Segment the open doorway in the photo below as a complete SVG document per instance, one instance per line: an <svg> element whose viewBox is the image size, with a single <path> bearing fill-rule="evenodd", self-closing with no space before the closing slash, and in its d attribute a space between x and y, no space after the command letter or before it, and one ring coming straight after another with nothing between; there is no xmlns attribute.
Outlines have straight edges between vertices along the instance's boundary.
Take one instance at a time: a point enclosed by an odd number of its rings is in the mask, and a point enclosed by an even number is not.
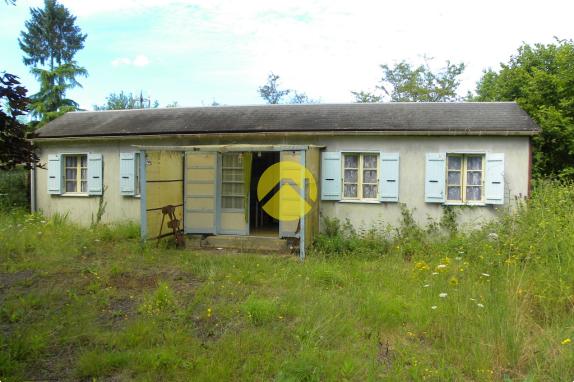
<svg viewBox="0 0 574 382"><path fill-rule="evenodd" d="M263 210L263 206L257 197L257 185L261 176L267 168L274 164L279 162L280 158L280 152L276 151L271 151L267 152L253 152L252 169L250 187L250 219L250 235L263 236L278 237L279 233L279 221L269 215Z"/></svg>

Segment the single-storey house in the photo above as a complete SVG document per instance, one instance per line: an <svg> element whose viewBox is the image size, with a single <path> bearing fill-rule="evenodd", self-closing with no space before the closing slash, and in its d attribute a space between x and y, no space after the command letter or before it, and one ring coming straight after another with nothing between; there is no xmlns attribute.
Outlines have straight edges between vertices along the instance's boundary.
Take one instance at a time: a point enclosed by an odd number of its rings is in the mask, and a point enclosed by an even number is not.
<svg viewBox="0 0 574 382"><path fill-rule="evenodd" d="M471 206L460 210L460 222L483 222L493 217L497 207L510 205L516 199L529 194L531 167L531 139L540 129L516 103L398 103L232 106L152 109L68 113L39 129L33 138L45 167L33 170L33 208L49 215L66 213L72 221L89 225L105 204L102 222L134 221L140 223L144 237L154 237L167 230L161 207L172 205L185 233L217 235L262 235L285 237L306 235L308 243L320 228L320 217L347 219L357 228L386 224L396 225L401 219L400 202L412 210L415 218L421 224L441 217L443 205ZM280 161L296 167L281 167L276 184L264 187L267 195L258 195L260 180L267 169ZM289 216L276 217L265 205L285 206L306 205ZM307 170L300 176L294 162Z"/></svg>

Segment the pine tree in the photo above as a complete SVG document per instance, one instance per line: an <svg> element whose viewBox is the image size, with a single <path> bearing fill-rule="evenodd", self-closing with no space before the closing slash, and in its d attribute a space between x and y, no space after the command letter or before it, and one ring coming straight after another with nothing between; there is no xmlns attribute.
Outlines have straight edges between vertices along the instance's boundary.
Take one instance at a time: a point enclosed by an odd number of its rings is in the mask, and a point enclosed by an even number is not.
<svg viewBox="0 0 574 382"><path fill-rule="evenodd" d="M65 98L66 90L82 85L75 78L81 76L88 76L85 68L80 67L74 59L75 54L84 47L84 41L88 35L82 34L79 27L75 25L76 18L62 5L55 0L45 0L43 8L31 8L31 19L25 23L26 31L22 31L19 41L20 47L25 54L23 60L25 64L32 67L31 71L40 82L40 91L31 97L32 103L31 107L33 115L41 118L44 123L66 112L78 109L78 104L72 100Z"/></svg>

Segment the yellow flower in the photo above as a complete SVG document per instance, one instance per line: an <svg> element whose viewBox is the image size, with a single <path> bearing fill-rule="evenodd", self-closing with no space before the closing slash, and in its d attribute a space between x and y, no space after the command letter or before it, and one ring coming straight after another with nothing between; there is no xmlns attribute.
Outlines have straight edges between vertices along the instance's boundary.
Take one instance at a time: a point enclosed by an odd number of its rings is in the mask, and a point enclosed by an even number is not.
<svg viewBox="0 0 574 382"><path fill-rule="evenodd" d="M211 317L212 313L212 309L210 308L208 308L207 311L207 316L210 317Z"/></svg>
<svg viewBox="0 0 574 382"><path fill-rule="evenodd" d="M571 339L569 338L567 338L562 341L561 342L562 345L565 345L571 343Z"/></svg>
<svg viewBox="0 0 574 382"><path fill-rule="evenodd" d="M428 264L427 263L423 261L420 261L415 264L415 269L420 270L428 270L430 268Z"/></svg>
<svg viewBox="0 0 574 382"><path fill-rule="evenodd" d="M450 285L454 286L458 285L459 282L457 278L453 276L449 280Z"/></svg>

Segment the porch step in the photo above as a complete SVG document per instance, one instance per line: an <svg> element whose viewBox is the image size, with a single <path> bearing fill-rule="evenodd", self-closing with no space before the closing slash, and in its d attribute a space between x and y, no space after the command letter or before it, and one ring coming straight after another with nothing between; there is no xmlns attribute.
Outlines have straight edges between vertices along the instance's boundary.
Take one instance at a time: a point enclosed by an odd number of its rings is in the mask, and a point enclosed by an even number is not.
<svg viewBox="0 0 574 382"><path fill-rule="evenodd" d="M275 237L251 236L231 235L215 235L203 238L200 236L190 236L186 237L186 248L193 248L220 249L218 248L237 250L241 252L258 252L263 253L267 252L280 253L290 253L289 243L286 239L282 239Z"/></svg>

